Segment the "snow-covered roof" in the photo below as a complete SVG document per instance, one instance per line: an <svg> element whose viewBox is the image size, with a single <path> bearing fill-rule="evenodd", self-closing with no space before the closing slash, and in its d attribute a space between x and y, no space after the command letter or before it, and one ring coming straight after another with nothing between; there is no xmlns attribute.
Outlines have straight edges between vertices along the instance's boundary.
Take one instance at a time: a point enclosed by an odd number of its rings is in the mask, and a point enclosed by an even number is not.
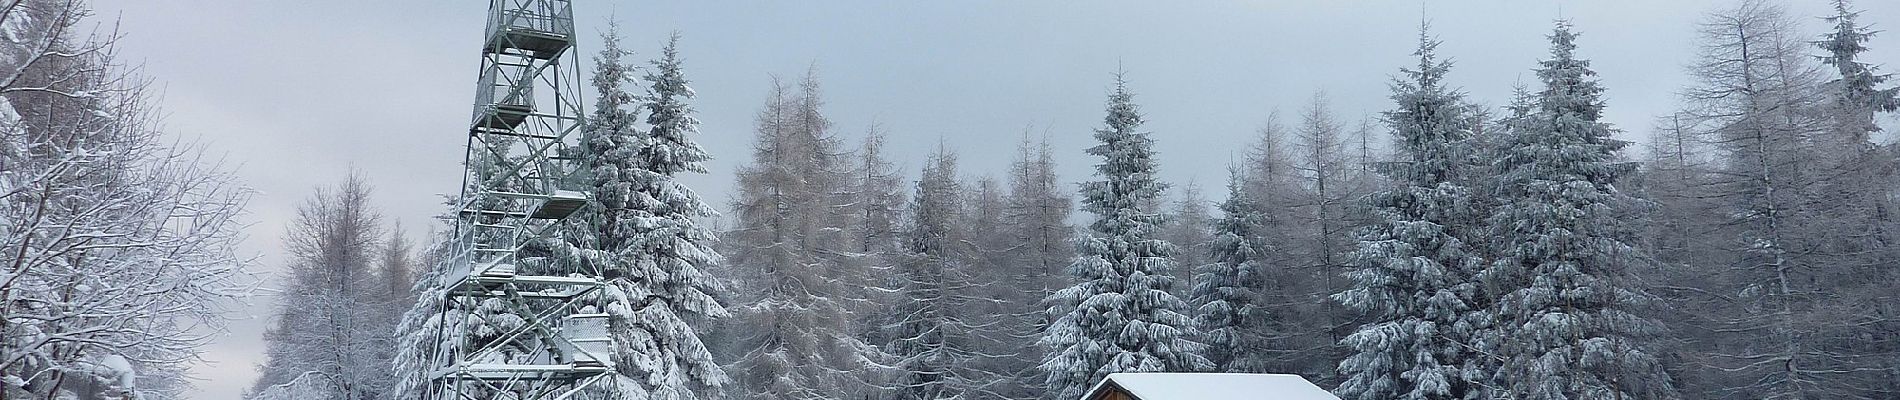
<svg viewBox="0 0 1900 400"><path fill-rule="evenodd" d="M1339 398L1297 375L1283 374L1193 373L1114 373L1096 385L1083 400L1096 395L1111 383L1139 400L1339 400Z"/></svg>

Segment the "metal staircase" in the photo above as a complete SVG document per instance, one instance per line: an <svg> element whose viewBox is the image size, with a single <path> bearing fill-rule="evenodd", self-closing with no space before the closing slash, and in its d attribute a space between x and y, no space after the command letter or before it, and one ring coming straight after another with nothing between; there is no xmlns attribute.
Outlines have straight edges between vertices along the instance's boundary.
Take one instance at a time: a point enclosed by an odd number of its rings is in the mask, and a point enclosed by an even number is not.
<svg viewBox="0 0 1900 400"><path fill-rule="evenodd" d="M571 3L567 0L491 0L473 114L468 131L463 188L457 202L453 267L447 272L440 327L426 398L439 400L496 399L565 399L590 387L610 385L613 366L606 316L585 307L604 287L604 280L585 271L563 270L548 262L547 245L560 241L556 227L586 203L586 193L561 189L570 172L561 162L568 136L581 128L582 112Z"/></svg>

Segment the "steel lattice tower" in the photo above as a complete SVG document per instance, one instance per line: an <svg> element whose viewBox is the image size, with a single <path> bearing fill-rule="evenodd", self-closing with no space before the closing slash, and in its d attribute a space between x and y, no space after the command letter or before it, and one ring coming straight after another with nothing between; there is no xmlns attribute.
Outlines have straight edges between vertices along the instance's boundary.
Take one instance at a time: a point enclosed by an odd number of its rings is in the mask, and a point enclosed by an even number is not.
<svg viewBox="0 0 1900 400"><path fill-rule="evenodd" d="M551 263L550 249L560 242L556 227L586 201L585 193L563 189L571 168L563 164L567 137L582 127L582 111L572 9L570 0L490 0L473 115L468 130L463 188L456 205L455 241L437 339L425 398L437 400L496 399L565 399L587 387L612 385L611 341L606 336L606 314L588 313L586 306L605 286L601 277Z"/></svg>

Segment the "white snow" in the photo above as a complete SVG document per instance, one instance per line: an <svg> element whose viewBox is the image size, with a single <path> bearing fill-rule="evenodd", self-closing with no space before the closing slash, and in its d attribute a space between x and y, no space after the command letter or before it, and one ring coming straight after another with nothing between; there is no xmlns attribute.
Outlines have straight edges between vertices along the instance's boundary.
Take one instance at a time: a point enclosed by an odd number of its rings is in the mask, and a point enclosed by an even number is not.
<svg viewBox="0 0 1900 400"><path fill-rule="evenodd" d="M1087 393L1093 395L1112 382L1139 400L1339 400L1339 398L1297 375L1284 374L1192 373L1113 373Z"/></svg>
<svg viewBox="0 0 1900 400"><path fill-rule="evenodd" d="M122 389L129 389L134 387L137 376L136 371L131 362L122 356L116 355L105 355L97 358L96 363L101 369L100 374L116 378L118 386Z"/></svg>

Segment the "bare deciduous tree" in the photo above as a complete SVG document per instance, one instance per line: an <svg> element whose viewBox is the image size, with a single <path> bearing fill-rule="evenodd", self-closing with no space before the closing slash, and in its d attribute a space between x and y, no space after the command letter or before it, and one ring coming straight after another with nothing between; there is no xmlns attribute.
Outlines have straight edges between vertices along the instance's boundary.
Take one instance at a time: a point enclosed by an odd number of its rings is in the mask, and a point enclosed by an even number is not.
<svg viewBox="0 0 1900 400"><path fill-rule="evenodd" d="M114 57L116 33L80 37L75 31L88 8L77 0L26 0L7 2L0 10L0 28L10 40L0 44L0 396L11 398L92 398L135 395L148 399L176 398L184 387L185 368L224 323L223 308L252 290L251 260L236 254L243 224L239 219L250 195L219 162L190 145L171 142L157 127L157 114L144 80Z"/></svg>

